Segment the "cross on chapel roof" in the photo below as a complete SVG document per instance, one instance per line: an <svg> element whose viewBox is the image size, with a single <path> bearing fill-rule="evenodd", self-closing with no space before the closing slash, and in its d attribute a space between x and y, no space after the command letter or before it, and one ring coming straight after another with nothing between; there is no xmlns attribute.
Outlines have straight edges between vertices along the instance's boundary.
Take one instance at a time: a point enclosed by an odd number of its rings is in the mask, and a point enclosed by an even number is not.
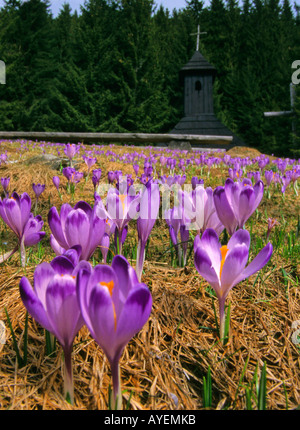
<svg viewBox="0 0 300 430"><path fill-rule="evenodd" d="M197 29L197 33L192 33L191 36L195 36L196 34L197 38L196 47L196 51L199 51L200 35L203 34L207 34L207 32L201 32L200 29L200 25L198 25Z"/></svg>

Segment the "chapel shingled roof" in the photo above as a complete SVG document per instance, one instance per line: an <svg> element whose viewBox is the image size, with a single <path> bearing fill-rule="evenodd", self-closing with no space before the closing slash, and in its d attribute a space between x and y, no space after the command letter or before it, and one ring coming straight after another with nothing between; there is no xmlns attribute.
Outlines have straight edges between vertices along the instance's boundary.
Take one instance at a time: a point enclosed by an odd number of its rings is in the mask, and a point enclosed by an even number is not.
<svg viewBox="0 0 300 430"><path fill-rule="evenodd" d="M189 61L181 68L180 73L181 75L184 74L191 72L198 71L208 72L215 76L216 72L216 68L208 62L200 52L201 51L195 51L195 52Z"/></svg>

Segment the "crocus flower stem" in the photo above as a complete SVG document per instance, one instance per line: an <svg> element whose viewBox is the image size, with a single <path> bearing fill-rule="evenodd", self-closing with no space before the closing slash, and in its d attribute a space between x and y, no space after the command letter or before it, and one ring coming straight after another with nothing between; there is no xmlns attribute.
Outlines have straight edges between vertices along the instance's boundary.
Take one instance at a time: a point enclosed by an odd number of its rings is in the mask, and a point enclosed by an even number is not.
<svg viewBox="0 0 300 430"><path fill-rule="evenodd" d="M220 324L220 339L223 344L224 344L225 340L225 323L226 319L225 312L225 299L219 299L219 306Z"/></svg>
<svg viewBox="0 0 300 430"><path fill-rule="evenodd" d="M112 408L115 410L122 410L122 400L121 381L120 370L119 359L115 359L110 363L111 369L113 386L112 395Z"/></svg>
<svg viewBox="0 0 300 430"><path fill-rule="evenodd" d="M122 253L122 239L121 241L122 235L122 230L116 230L116 253L117 255L121 255Z"/></svg>
<svg viewBox="0 0 300 430"><path fill-rule="evenodd" d="M24 242L24 238L22 238L20 245L20 252L21 266L24 268L26 265L26 251Z"/></svg>
<svg viewBox="0 0 300 430"><path fill-rule="evenodd" d="M297 183L296 181L293 185L294 192L297 197L298 195L298 190Z"/></svg>
<svg viewBox="0 0 300 430"><path fill-rule="evenodd" d="M36 198L35 205L34 214L36 217L38 206L38 198Z"/></svg>
<svg viewBox="0 0 300 430"><path fill-rule="evenodd" d="M73 405L74 403L74 389L73 378L72 357L72 346L68 347L65 347L64 350L64 394L65 398L68 402L69 403Z"/></svg>
<svg viewBox="0 0 300 430"><path fill-rule="evenodd" d="M19 245L17 245L14 249L0 256L0 263L2 263L12 256L19 248Z"/></svg>
<svg viewBox="0 0 300 430"><path fill-rule="evenodd" d="M143 266L145 258L145 252L146 244L144 241L140 240L138 242L137 254L136 265L136 271L139 281L141 281Z"/></svg>

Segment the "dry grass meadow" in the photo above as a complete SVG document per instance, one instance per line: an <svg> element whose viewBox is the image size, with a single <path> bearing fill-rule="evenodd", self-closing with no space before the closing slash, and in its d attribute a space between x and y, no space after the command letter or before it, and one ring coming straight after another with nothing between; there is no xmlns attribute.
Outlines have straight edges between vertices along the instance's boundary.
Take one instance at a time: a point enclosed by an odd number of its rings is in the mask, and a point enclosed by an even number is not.
<svg viewBox="0 0 300 430"><path fill-rule="evenodd" d="M163 219L158 220L151 235L142 279L150 288L153 298L153 310L147 324L129 343L121 359L121 370L124 408L131 410L200 410L206 407L203 398L203 380L211 370L212 394L210 409L244 410L249 407L249 397L253 409L257 409L255 374L259 382L262 365L266 363L266 408L272 410L297 409L300 404L300 345L292 341L296 321L300 320L300 245L299 218L300 199L289 186L283 199L280 190L273 191L269 200L265 196L257 211L245 226L251 230L253 252L265 244L268 217L277 218L278 224L270 234L274 247L273 255L268 265L255 275L233 288L228 299L231 305L230 337L225 347L219 341L216 323L218 319L217 300L211 288L194 268L192 251L184 268L171 264L171 251L167 227ZM20 142L1 142L1 153L7 152L9 162L0 164L0 177L11 177L10 192L28 193L34 203L33 182L46 184L46 188L39 201L38 212L43 218L46 235L41 244L27 251L28 260L26 268L22 269L18 253L0 265L0 318L5 324L6 343L0 345L0 410L107 410L109 387L111 383L110 370L106 358L85 327L79 333L74 342L73 355L75 403L72 407L63 398L62 350L59 345L51 356L46 354L44 330L29 316L27 337L25 331L26 310L20 298L18 281L25 275L32 280L35 267L43 261L50 261L55 256L48 242L50 231L46 221L49 208L71 201L66 189L66 180L60 172L40 158L45 147L24 144L20 152ZM122 170L123 174L134 174L132 163L113 161L104 154L97 156L97 166L103 170L101 182L105 182L108 170ZM228 170L222 166L213 166L208 177L205 167L202 172L205 186L223 185ZM90 178L85 185L83 180L76 188L74 203L83 199L93 204L93 186ZM13 247L15 239L12 233L0 220L0 231L2 252ZM132 221L124 249L129 261L134 265L133 249L136 243L136 232ZM5 310L9 316L21 355L26 342L27 359L24 366L19 366ZM233 157L257 157L260 152L249 148L235 148L227 152ZM61 177L62 201L52 183L53 174ZM132 147L110 146L116 154L133 151ZM76 156L76 169L86 172L87 168L81 157ZM200 169L193 165L186 173L188 178L200 175ZM149 153L150 148L135 148L134 150ZM98 262L98 251L93 258ZM249 168L257 169L257 165Z"/></svg>

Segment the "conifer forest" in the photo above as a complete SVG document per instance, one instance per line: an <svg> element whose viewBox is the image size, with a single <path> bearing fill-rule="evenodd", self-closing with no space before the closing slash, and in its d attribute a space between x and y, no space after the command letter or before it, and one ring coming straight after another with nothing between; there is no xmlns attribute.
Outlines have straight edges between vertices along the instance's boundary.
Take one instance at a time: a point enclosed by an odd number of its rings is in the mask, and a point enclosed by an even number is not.
<svg viewBox="0 0 300 430"><path fill-rule="evenodd" d="M289 111L291 107L289 84L294 71L291 64L300 59L300 7L288 0L242 0L211 0L207 5L198 0L187 1L184 9L170 11L150 0L85 0L80 13L73 13L67 1L54 19L48 0L6 0L0 11L0 59L6 64L6 85L0 85L0 129L4 131L133 132L168 133L183 115L183 89L178 77L180 68L192 57L196 47L195 33L199 23L204 34L200 40L200 52L218 70L214 88L214 110L219 119L245 142L246 146L251 146L270 154L292 156L297 152L297 122L293 132L291 117L265 118L264 111ZM299 116L300 105L298 87L296 87L295 114Z"/></svg>

